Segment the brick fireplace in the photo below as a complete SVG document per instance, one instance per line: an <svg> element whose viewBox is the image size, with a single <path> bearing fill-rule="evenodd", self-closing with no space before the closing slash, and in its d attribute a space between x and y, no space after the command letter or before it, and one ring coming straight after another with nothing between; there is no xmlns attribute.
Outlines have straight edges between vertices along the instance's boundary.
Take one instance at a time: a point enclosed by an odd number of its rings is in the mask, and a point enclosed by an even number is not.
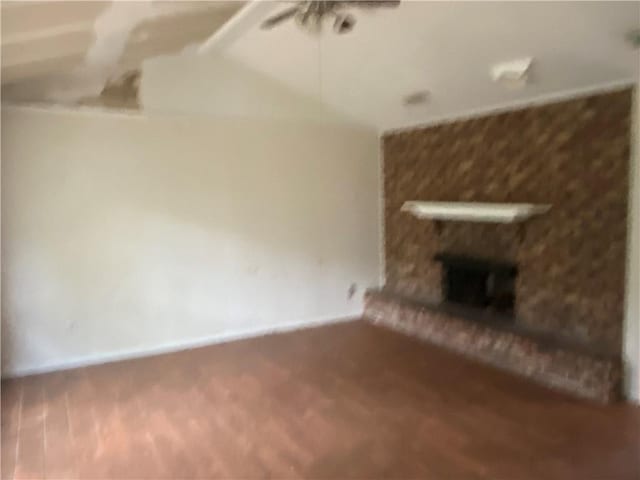
<svg viewBox="0 0 640 480"><path fill-rule="evenodd" d="M473 348L447 344L445 334L433 331L434 325L428 317L439 317L436 323L453 335L471 337L481 329L517 336L530 352L540 348L539 359L503 354L492 362L514 371L525 372L544 364L535 375L528 375L553 386L605 401L614 397L619 375L622 337L630 132L631 89L618 91L423 128L391 132L383 137L385 248L386 282L382 292L368 294L368 316L422 337L463 352ZM435 222L418 218L400 210L405 201L525 202L552 205L550 211L521 225L465 222ZM569 371L600 360L593 377L582 382L565 379L581 374ZM491 312L489 322L478 328L469 311ZM467 322L453 327L438 323L444 317ZM413 319L411 327L403 326L399 309ZM467 281L461 281L461 267L466 262ZM408 311L412 309L426 317L421 320ZM394 312L383 313L385 300ZM574 367L566 360L576 354ZM419 333L421 325L431 334ZM465 325L472 325L463 336Z"/></svg>

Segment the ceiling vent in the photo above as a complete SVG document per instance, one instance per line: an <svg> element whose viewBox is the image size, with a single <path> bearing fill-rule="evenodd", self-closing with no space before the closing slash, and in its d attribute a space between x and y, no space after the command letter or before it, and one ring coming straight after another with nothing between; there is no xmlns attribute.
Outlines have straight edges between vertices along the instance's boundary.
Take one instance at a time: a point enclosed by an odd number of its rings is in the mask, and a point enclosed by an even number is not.
<svg viewBox="0 0 640 480"><path fill-rule="evenodd" d="M409 107L422 105L427 103L429 99L429 92L425 90L417 91L409 94L403 97L403 102L404 106Z"/></svg>
<svg viewBox="0 0 640 480"><path fill-rule="evenodd" d="M491 67L491 76L494 81L510 88L522 88L528 83L530 71L533 60L531 57L524 58L496 64Z"/></svg>

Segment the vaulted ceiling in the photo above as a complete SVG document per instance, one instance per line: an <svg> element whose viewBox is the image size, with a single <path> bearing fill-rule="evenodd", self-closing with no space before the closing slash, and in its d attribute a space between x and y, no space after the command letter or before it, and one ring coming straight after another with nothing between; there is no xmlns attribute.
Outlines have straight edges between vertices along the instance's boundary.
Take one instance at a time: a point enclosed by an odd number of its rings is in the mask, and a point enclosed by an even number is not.
<svg viewBox="0 0 640 480"><path fill-rule="evenodd" d="M320 37L301 31L293 20L271 30L260 30L258 19L224 49L226 55L305 94L320 97L332 107L362 122L376 126L382 130L430 122L492 108L508 107L523 103L634 82L638 78L640 51L624 39L630 30L640 27L640 2L597 1L593 2L433 2L404 0L397 9L352 10L358 21L352 32L344 35L334 34L329 23ZM524 57L533 57L530 82L522 88L512 89L493 81L490 72L492 65ZM427 102L414 106L404 106L403 100L407 95L428 90Z"/></svg>
<svg viewBox="0 0 640 480"><path fill-rule="evenodd" d="M291 2L181 1L150 0L105 2L2 2L2 77L4 98L33 100L39 97L68 102L103 92L121 92L137 78L130 71L139 69L143 60L193 46L188 61L177 62L187 68L191 61L206 64L219 55L304 97L321 102L355 121L383 130L433 122L477 112L564 97L577 93L631 84L639 75L640 52L624 39L627 32L640 27L640 2L595 1L591 2L435 2L403 0L397 9L352 10L358 22L352 32L337 36L328 24L321 35L309 34L290 21L268 31L259 26L267 16L289 6ZM521 88L511 88L493 81L490 72L494 64L526 57L534 58L528 83ZM200 84L214 84L219 79L214 68L192 68L192 72L207 72ZM408 107L403 100L413 93L427 92L426 101ZM105 89L106 83L124 74L130 75L114 87ZM197 111L200 101L193 101L189 106ZM154 88L163 86L155 79Z"/></svg>

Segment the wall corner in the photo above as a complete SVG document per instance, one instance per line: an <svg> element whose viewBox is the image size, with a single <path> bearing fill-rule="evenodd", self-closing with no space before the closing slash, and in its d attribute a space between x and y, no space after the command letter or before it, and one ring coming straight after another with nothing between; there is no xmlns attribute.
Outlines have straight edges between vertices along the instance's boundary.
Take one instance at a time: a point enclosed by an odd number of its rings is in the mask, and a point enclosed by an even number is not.
<svg viewBox="0 0 640 480"><path fill-rule="evenodd" d="M629 176L630 180L628 221L627 252L624 340L623 351L625 372L624 387L626 398L635 403L640 403L640 254L640 156L640 79L635 88L634 94L631 129L631 152Z"/></svg>

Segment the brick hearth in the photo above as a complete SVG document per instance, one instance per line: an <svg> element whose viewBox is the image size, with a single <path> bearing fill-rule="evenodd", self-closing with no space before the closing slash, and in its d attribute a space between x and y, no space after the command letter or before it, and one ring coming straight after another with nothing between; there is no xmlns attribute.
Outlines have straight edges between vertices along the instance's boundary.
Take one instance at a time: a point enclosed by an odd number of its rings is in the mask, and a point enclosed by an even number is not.
<svg viewBox="0 0 640 480"><path fill-rule="evenodd" d="M621 362L617 355L594 351L579 344L575 344L530 331L493 324L487 321L473 321L458 311L424 303L384 291L368 291L365 298L365 318L377 324L384 325L489 364L527 377L547 386L600 402L611 402L619 399L622 374Z"/></svg>

